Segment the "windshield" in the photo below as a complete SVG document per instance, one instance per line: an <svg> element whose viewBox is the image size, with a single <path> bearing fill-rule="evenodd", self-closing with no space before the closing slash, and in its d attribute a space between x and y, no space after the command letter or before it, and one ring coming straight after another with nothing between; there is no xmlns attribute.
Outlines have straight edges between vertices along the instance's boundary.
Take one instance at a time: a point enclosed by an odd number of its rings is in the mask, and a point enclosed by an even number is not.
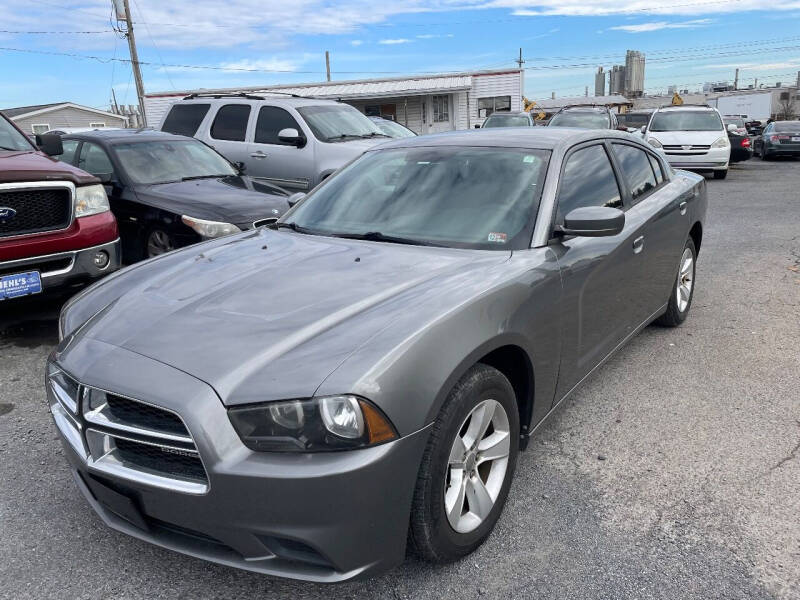
<svg viewBox="0 0 800 600"><path fill-rule="evenodd" d="M556 114L549 122L549 126L570 127L593 129L605 129L609 128L609 120L607 114L596 112L580 112L576 111L574 112L564 112Z"/></svg>
<svg viewBox="0 0 800 600"><path fill-rule="evenodd" d="M640 128L648 123L651 114L619 114L617 117L619 123L625 127Z"/></svg>
<svg viewBox="0 0 800 600"><path fill-rule="evenodd" d="M154 184L180 181L187 178L194 178L237 175L236 171L232 165L214 150L199 141L187 140L149 141L115 144L113 148L130 179L136 184Z"/></svg>
<svg viewBox="0 0 800 600"><path fill-rule="evenodd" d="M745 128L745 123L743 118L737 117L723 117L723 121L726 126L730 124L734 124L738 128Z"/></svg>
<svg viewBox="0 0 800 600"><path fill-rule="evenodd" d="M528 248L549 156L548 151L524 149L450 146L390 149L366 153L317 189L281 220L285 223L293 223L310 233L356 237L392 237L403 242L466 248L504 250Z"/></svg>
<svg viewBox="0 0 800 600"><path fill-rule="evenodd" d="M783 122L775 122L773 126L773 132L800 132L800 121L785 121Z"/></svg>
<svg viewBox="0 0 800 600"><path fill-rule="evenodd" d="M12 125L8 122L4 116L0 115L0 150L19 151L30 151L34 149L32 143Z"/></svg>
<svg viewBox="0 0 800 600"><path fill-rule="evenodd" d="M656 132L663 131L717 131L723 129L719 115L713 111L682 111L659 112L655 113L650 125L650 131Z"/></svg>
<svg viewBox="0 0 800 600"><path fill-rule="evenodd" d="M417 134L407 128L393 121L387 120L383 120L379 121L373 121L377 127L381 130L381 132L393 138L398 138L413 137Z"/></svg>
<svg viewBox="0 0 800 600"><path fill-rule="evenodd" d="M369 138L379 136L385 136L370 119L353 107L345 104L333 104L329 105L305 106L296 108L308 125L317 139L324 142L343 141L355 138Z"/></svg>
<svg viewBox="0 0 800 600"><path fill-rule="evenodd" d="M486 120L483 125L484 128L499 127L511 127L530 126L530 122L528 117L523 115L502 115L495 113Z"/></svg>

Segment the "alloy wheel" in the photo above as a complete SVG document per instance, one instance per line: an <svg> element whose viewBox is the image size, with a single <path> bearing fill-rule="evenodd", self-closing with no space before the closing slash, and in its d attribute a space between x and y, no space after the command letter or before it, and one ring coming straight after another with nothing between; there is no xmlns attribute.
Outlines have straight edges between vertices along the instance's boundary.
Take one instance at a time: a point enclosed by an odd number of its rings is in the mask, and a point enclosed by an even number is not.
<svg viewBox="0 0 800 600"><path fill-rule="evenodd" d="M149 233L147 244L147 251L148 257L154 257L171 251L175 249L173 241L169 235L169 234L161 230L154 230Z"/></svg>
<svg viewBox="0 0 800 600"><path fill-rule="evenodd" d="M458 533L467 533L476 529L489 515L501 491L507 472L511 444L509 418L503 406L495 400L489 399L481 402L473 408L462 424L451 447L445 481L444 508L451 527Z"/></svg>
<svg viewBox="0 0 800 600"><path fill-rule="evenodd" d="M694 275L694 259L693 254L690 248L686 248L683 253L681 260L676 289L676 297L678 310L682 313L686 310L690 300L692 292Z"/></svg>

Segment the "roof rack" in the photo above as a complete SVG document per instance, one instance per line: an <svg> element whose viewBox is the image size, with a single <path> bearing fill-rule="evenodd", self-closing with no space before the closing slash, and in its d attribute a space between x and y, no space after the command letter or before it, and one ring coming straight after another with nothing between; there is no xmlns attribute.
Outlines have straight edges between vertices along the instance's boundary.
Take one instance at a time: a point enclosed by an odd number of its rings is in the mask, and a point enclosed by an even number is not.
<svg viewBox="0 0 800 600"><path fill-rule="evenodd" d="M184 100L200 98L212 98L216 99L225 98L239 98L259 100L265 100L265 96L251 94L243 92L233 93L220 93L210 92L204 93L193 93L183 98ZM314 98L293 93L268 90L262 92L268 95L272 94L292 97L297 98L314 99Z"/></svg>
<svg viewBox="0 0 800 600"><path fill-rule="evenodd" d="M679 105L667 104L663 104L658 108L671 108L690 107L694 107L715 108L705 103L684 103Z"/></svg>

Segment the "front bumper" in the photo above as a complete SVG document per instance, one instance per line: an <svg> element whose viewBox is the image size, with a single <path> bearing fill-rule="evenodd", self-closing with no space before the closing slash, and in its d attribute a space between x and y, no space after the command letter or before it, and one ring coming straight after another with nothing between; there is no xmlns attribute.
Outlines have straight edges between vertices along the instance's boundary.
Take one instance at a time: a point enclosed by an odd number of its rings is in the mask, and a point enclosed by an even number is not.
<svg viewBox="0 0 800 600"><path fill-rule="evenodd" d="M120 265L120 239L111 242L87 248L0 262L0 274L11 274L32 271L40 271L43 290L55 288L70 284L88 281L108 274L118 269ZM97 267L94 262L94 256L103 251L108 257L108 263L102 268Z"/></svg>
<svg viewBox="0 0 800 600"><path fill-rule="evenodd" d="M139 477L137 473L111 469L91 451L86 439L105 429L85 420L79 408L76 418L69 415L48 384L48 401L80 491L107 525L119 531L166 548L222 564L266 574L320 582L335 582L374 574L403 562L413 489L428 434L427 428L390 443L361 450L312 454L257 453L245 448L231 425L226 410L212 389L201 381L161 363L98 341L84 338L72 347L68 337L50 357L67 373L82 384L145 401L179 414L191 435L208 477L206 489L170 489L168 482Z"/></svg>
<svg viewBox="0 0 800 600"><path fill-rule="evenodd" d="M675 168L691 170L724 170L728 168L730 157L730 147L723 148L713 148L706 150L665 150L664 153L671 166Z"/></svg>

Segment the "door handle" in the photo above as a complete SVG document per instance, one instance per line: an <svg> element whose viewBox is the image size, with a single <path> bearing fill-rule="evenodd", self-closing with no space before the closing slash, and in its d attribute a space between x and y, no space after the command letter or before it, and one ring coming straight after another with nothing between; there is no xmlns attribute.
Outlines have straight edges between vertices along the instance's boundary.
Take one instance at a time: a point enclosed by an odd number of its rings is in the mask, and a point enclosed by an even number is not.
<svg viewBox="0 0 800 600"><path fill-rule="evenodd" d="M258 152L251 153L250 156L257 159L264 159L268 157L268 155L260 151L256 151Z"/></svg>
<svg viewBox="0 0 800 600"><path fill-rule="evenodd" d="M679 204L680 215L685 215L687 211L687 203L688 202L684 201Z"/></svg>
<svg viewBox="0 0 800 600"><path fill-rule="evenodd" d="M641 252L643 248L644 240L644 236L640 236L633 241L633 250L635 254L637 254Z"/></svg>

